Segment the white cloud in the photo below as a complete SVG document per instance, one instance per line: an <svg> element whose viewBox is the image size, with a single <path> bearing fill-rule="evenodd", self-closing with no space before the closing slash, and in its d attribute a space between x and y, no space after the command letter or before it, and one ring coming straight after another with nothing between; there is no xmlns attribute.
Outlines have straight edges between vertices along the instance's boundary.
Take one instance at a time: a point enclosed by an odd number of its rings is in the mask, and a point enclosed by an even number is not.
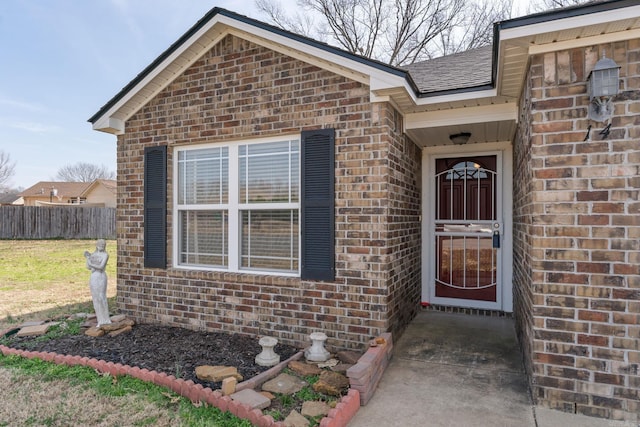
<svg viewBox="0 0 640 427"><path fill-rule="evenodd" d="M17 109L25 111L34 112L43 112L47 110L44 106L38 103L34 103L21 100L13 99L1 96L0 97L0 106L4 106L9 107L12 109Z"/></svg>
<svg viewBox="0 0 640 427"><path fill-rule="evenodd" d="M62 129L58 126L50 125L43 123L28 121L13 120L7 119L2 119L0 122L0 127L4 127L16 129L30 132L43 134L44 133L58 132Z"/></svg>

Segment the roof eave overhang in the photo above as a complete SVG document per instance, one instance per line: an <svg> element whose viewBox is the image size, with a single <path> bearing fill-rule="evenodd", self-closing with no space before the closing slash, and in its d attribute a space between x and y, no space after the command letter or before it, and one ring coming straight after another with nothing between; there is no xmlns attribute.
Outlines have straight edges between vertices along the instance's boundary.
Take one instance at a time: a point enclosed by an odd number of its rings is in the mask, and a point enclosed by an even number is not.
<svg viewBox="0 0 640 427"><path fill-rule="evenodd" d="M640 34L640 6L636 0L621 0L578 6L514 19L495 24L495 37L494 52L496 64L495 71L496 88L500 95L519 98L523 88L530 57L534 55L613 42L638 38Z"/></svg>
<svg viewBox="0 0 640 427"><path fill-rule="evenodd" d="M530 56L534 54L638 37L640 33L640 7L635 0L620 0L547 12L497 23L494 27L494 49L491 82L485 85L420 94L410 75L406 71L358 56L316 41L281 30L259 21L218 8L213 9L112 99L97 113L89 119L94 129L118 135L124 133L126 120L136 112L224 37L231 34L368 85L371 91L371 101L390 101L404 114L445 110L463 109L483 105L512 104L498 108L509 108L509 117L513 117L522 91ZM580 37L578 30L591 27L603 28L599 33Z"/></svg>
<svg viewBox="0 0 640 427"><path fill-rule="evenodd" d="M210 12L126 86L99 111L87 121L93 124L93 129L118 135L124 133L125 121L228 34L234 35L319 67L371 86L372 90L393 87L405 87L414 93L415 85L406 71L382 63L358 56L319 42L281 30L258 21L219 8L215 8Z"/></svg>

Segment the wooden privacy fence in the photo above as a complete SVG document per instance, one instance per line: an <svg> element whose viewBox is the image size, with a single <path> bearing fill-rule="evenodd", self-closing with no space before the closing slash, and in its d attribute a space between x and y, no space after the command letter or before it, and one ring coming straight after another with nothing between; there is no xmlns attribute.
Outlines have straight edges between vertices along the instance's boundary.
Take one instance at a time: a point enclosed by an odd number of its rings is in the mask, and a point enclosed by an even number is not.
<svg viewBox="0 0 640 427"><path fill-rule="evenodd" d="M116 235L115 214L115 208L71 206L0 206L0 239L39 239L60 238L67 239L90 238L98 238L115 239Z"/></svg>

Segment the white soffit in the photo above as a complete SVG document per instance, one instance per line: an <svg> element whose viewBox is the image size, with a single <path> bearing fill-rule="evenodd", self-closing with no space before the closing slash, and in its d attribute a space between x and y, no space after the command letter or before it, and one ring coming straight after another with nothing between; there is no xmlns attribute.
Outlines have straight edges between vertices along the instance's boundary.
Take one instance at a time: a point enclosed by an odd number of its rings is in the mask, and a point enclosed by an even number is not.
<svg viewBox="0 0 640 427"><path fill-rule="evenodd" d="M404 124L405 130L459 125L464 124L510 121L516 122L518 115L518 106L515 102L507 103L463 108L423 112L417 113L407 114L404 119Z"/></svg>
<svg viewBox="0 0 640 427"><path fill-rule="evenodd" d="M505 29L501 29L500 34L501 41L517 39L523 39L532 44L543 44L591 36L630 29L638 26L640 19L640 5L627 7L598 12L542 22Z"/></svg>
<svg viewBox="0 0 640 427"><path fill-rule="evenodd" d="M632 39L640 37L640 5L609 10L554 20L547 21L500 30L499 64L497 77L498 91L501 95L516 97L520 96L530 55L545 53L618 41Z"/></svg>

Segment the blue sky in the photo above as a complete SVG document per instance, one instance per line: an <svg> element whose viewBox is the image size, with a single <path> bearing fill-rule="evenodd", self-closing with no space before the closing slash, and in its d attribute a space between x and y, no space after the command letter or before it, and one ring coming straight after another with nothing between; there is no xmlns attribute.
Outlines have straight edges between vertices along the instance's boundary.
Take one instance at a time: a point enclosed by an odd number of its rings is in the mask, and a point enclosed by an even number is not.
<svg viewBox="0 0 640 427"><path fill-rule="evenodd" d="M116 150L116 136L92 130L87 120L143 69L213 7L218 6L253 16L253 1L155 0L1 0L0 6L0 149L8 153L16 164L15 173L10 183L14 187L29 187L40 181L51 180L62 166L79 162L103 164L115 172Z"/></svg>
<svg viewBox="0 0 640 427"><path fill-rule="evenodd" d="M61 167L79 162L98 164L116 170L116 136L92 130L87 120L132 79L208 11L217 6L260 19L254 9L253 0L235 1L175 0L0 0L0 149L8 153L15 164L15 174L9 184L13 187L27 188L39 182L52 179Z"/></svg>

